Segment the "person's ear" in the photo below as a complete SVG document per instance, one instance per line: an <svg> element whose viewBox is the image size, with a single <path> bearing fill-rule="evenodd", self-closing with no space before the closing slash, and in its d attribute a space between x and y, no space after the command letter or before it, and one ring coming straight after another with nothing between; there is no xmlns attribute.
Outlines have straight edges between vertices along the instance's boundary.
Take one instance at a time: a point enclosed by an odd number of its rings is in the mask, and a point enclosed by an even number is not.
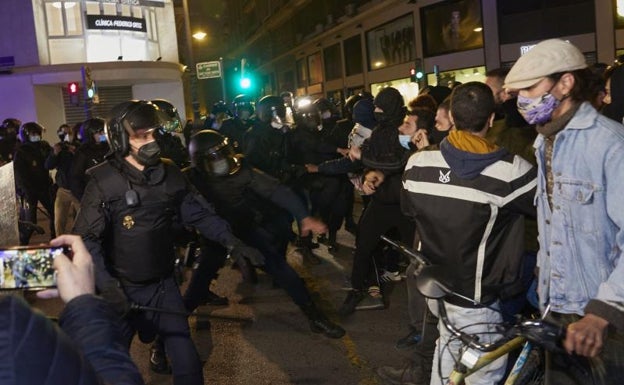
<svg viewBox="0 0 624 385"><path fill-rule="evenodd" d="M558 86L560 93L564 96L568 96L574 87L575 83L575 79L573 74L568 72L562 75L558 83L559 83L559 88Z"/></svg>
<svg viewBox="0 0 624 385"><path fill-rule="evenodd" d="M455 127L455 123L451 112L449 109L448 113L448 117L450 122L452 126L451 128Z"/></svg>
<svg viewBox="0 0 624 385"><path fill-rule="evenodd" d="M491 113L491 114L488 120L488 128L490 128L494 125L493 124L495 117L495 113Z"/></svg>

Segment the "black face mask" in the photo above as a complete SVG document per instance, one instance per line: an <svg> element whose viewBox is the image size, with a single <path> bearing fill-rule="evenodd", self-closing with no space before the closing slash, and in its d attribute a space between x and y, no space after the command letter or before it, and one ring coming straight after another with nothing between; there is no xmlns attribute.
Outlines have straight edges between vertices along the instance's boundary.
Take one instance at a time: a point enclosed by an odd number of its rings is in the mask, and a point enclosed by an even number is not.
<svg viewBox="0 0 624 385"><path fill-rule="evenodd" d="M375 120L379 123L381 123L387 121L387 117L385 113L383 112L374 112L374 114Z"/></svg>
<svg viewBox="0 0 624 385"><path fill-rule="evenodd" d="M431 132L430 135L430 140L431 144L439 144L441 143L443 139L447 137L450 131L451 130L444 131L440 131L434 128Z"/></svg>
<svg viewBox="0 0 624 385"><path fill-rule="evenodd" d="M57 134L61 142L64 141L67 134L63 131L58 131Z"/></svg>
<svg viewBox="0 0 624 385"><path fill-rule="evenodd" d="M160 148L156 140L141 146L136 153L132 153L132 156L136 159L138 163L144 166L148 167L156 165L160 160Z"/></svg>

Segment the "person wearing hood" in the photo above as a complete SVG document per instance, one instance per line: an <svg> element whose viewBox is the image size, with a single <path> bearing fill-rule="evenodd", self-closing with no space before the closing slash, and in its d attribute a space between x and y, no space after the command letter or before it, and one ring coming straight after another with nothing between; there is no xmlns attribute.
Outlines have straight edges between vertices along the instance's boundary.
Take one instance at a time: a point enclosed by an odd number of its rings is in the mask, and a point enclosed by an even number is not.
<svg viewBox="0 0 624 385"><path fill-rule="evenodd" d="M406 112L402 96L396 88L388 87L380 91L373 101L375 107L374 113L377 124L370 137L362 143L361 149L352 145L349 156L353 159L360 159L366 169L363 176L362 190L371 198L358 224L356 243L351 278L352 289L339 310L339 315L346 316L351 314L356 310L384 309L385 305L380 290L379 278L373 254L380 241L380 236L392 230L397 230L403 243L411 244L413 237L413 226L406 216L402 214L400 206L401 175L410 151L402 146L399 140L399 128L403 123Z"/></svg>
<svg viewBox="0 0 624 385"><path fill-rule="evenodd" d="M448 273L448 283L469 302L456 296L443 300L450 322L460 329L471 324L470 333L478 334L481 342L487 343L499 338L494 326L503 320L498 309L502 294L514 294L514 283L518 280L523 249L524 216L535 216L533 201L536 184L536 169L525 160L487 141L485 136L494 119L494 98L489 86L479 82L471 82L459 86L453 90L450 103L450 113L455 127L437 148L432 146L412 154L405 168L401 198L403 213L415 221L421 240L421 252L435 264L443 266ZM431 384L443 383L441 378L451 372L463 344L452 337L443 324L438 323L439 336L431 370ZM488 370L479 371L471 376L471 384L495 384L504 376L506 360L501 359L488 366ZM429 309L437 316L438 308L433 301Z"/></svg>

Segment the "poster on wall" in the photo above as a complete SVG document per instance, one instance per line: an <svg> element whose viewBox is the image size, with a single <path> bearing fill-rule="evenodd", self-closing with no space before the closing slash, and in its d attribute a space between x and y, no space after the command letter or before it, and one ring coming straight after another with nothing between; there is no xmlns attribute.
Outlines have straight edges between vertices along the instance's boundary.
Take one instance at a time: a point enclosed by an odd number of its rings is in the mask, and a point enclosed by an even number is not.
<svg viewBox="0 0 624 385"><path fill-rule="evenodd" d="M415 59L414 30L413 15L411 13L366 32L366 40L368 56L368 62L369 70L374 70L397 64L408 62Z"/></svg>
<svg viewBox="0 0 624 385"><path fill-rule="evenodd" d="M434 4L420 9L424 52L426 57L479 48L483 47L482 24L480 0L452 0Z"/></svg>

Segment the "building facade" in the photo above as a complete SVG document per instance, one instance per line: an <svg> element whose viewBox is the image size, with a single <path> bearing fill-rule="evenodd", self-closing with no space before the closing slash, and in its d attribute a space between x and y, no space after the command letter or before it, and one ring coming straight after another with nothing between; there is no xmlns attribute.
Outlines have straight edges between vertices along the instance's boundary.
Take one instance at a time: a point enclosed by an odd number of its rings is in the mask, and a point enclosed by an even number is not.
<svg viewBox="0 0 624 385"><path fill-rule="evenodd" d="M387 84L397 87L408 100L424 85L483 80L486 70L511 65L524 52L540 40L556 37L566 39L578 46L585 54L589 63L600 62L611 64L624 43L624 1L604 0L537 0L525 1L491 0L353 0L344 1L317 0L234 0L229 3L228 19L233 26L231 58L246 57L259 82L258 94L278 93L287 90L303 95L324 96L339 101L360 90L370 90L374 94ZM420 69L424 72L426 81L413 82L409 72Z"/></svg>
<svg viewBox="0 0 624 385"><path fill-rule="evenodd" d="M56 129L61 123L76 124L91 116L104 116L114 104L131 99L150 99L163 98L171 101L184 112L183 66L179 63L173 0L87 0L73 1L33 0L3 0L0 21L4 31L0 36L0 118L14 117L24 121L37 121L47 128L45 138L54 142ZM68 93L69 83L79 84L78 97L73 100ZM95 95L87 95L85 73L95 91Z"/></svg>

